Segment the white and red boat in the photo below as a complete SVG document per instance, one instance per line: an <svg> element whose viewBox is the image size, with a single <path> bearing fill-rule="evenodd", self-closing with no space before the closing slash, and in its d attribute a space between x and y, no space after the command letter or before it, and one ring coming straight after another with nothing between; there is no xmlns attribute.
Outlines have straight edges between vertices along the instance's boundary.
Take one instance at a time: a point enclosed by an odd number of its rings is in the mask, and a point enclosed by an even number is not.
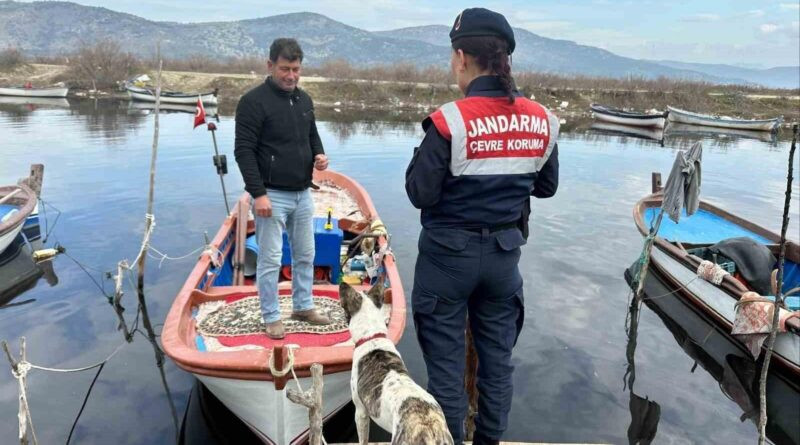
<svg viewBox="0 0 800 445"><path fill-rule="evenodd" d="M331 240L330 233L339 232L341 241L335 247L335 265L326 268L315 263L315 281L313 292L317 308L328 313L333 321L327 332L308 332L301 326L291 326L285 322L287 334L283 340L272 340L265 336L258 306L257 289L252 281L244 276L247 235L254 233L254 223L249 211L249 197L245 193L225 220L211 243L211 248L202 255L178 294L166 319L161 337L164 351L181 368L193 374L220 400L266 443L281 445L306 443L308 434L308 410L286 398L287 385L291 384L293 370L304 390L311 385L310 366L316 363L323 365L323 417L328 418L351 401L350 372L354 347L338 299L338 279L342 246L359 250L358 235L383 226L366 191L352 179L335 172L315 172L314 182L322 188L314 191L315 215L331 223L316 240L318 259L322 253L321 239ZM398 343L405 328L406 302L394 257L388 252L388 236L380 235L374 247L368 247L386 283L385 306L389 339ZM279 293L286 296L291 293L291 279L286 279L279 284ZM350 282L360 273L349 272L343 278ZM368 277L356 288L369 289ZM284 278L291 276L284 267Z"/></svg>

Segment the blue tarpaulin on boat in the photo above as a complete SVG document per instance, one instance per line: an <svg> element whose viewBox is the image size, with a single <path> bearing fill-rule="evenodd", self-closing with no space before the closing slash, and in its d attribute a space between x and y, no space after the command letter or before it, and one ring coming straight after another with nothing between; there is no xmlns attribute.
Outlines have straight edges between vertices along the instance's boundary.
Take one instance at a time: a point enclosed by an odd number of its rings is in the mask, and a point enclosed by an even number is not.
<svg viewBox="0 0 800 445"><path fill-rule="evenodd" d="M705 210L700 210L692 216L687 216L684 208L678 225L668 218L663 218L658 235L670 241L677 241L689 243L716 243L725 239L737 237L749 237L760 243L771 245L770 241L736 224ZM645 210L644 219L648 228L658 216L660 208L652 207Z"/></svg>

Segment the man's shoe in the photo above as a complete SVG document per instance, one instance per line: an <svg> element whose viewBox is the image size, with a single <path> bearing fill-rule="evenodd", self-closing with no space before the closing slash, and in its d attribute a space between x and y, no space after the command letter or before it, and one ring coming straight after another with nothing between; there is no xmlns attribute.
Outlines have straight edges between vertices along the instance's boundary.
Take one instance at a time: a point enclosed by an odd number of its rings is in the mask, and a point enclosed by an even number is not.
<svg viewBox="0 0 800 445"><path fill-rule="evenodd" d="M272 339L282 339L285 337L285 333L283 325L281 320L269 323L266 323L265 331L267 336Z"/></svg>
<svg viewBox="0 0 800 445"><path fill-rule="evenodd" d="M293 313L291 318L295 320L308 322L313 325L326 325L331 323L331 321L328 317L317 312L316 309L309 309L311 310L299 311Z"/></svg>

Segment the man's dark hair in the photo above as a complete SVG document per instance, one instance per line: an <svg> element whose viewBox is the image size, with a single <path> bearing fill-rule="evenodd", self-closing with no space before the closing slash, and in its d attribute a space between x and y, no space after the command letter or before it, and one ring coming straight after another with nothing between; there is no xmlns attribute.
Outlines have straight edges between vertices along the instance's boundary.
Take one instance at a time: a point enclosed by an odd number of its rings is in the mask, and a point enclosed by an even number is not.
<svg viewBox="0 0 800 445"><path fill-rule="evenodd" d="M273 63L277 62L278 58L281 57L291 62L298 60L302 63L303 57L303 52L298 42L292 38L278 38L273 41L270 47L269 58Z"/></svg>

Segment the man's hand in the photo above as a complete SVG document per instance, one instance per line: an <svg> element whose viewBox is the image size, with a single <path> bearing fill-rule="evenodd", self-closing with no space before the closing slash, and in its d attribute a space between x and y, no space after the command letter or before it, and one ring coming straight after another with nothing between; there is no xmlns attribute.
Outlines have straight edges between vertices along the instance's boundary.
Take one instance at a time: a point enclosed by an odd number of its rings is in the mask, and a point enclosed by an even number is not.
<svg viewBox="0 0 800 445"><path fill-rule="evenodd" d="M323 154L319 154L315 156L315 158L314 167L318 170L322 171L327 169L328 165L328 159L326 155Z"/></svg>
<svg viewBox="0 0 800 445"><path fill-rule="evenodd" d="M266 194L255 199L254 204L254 212L256 216L267 217L272 217L272 207L270 199Z"/></svg>

